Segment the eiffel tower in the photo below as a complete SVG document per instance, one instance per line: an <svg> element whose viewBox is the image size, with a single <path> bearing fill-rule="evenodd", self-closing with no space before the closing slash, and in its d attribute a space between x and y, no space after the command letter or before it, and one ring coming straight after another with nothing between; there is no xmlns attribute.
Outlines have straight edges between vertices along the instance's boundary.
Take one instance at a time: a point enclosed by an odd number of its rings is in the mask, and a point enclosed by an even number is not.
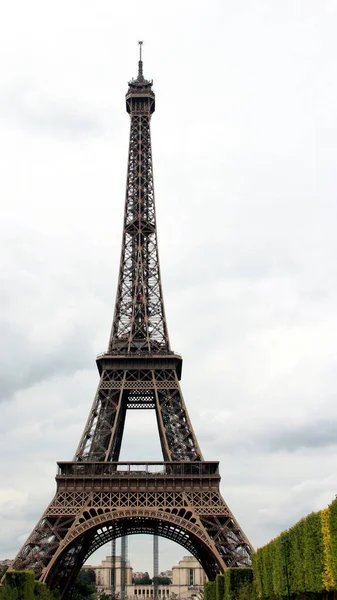
<svg viewBox="0 0 337 600"><path fill-rule="evenodd" d="M171 350L163 299L158 252L150 128L151 116L155 109L155 97L151 82L143 77L142 42L138 42L140 49L137 78L130 81L126 97L126 109L130 116L130 133L122 247L114 317L107 351L96 358L100 378L98 389L73 461L58 463L56 494L13 562L12 569L30 569L51 588L58 588L63 598L67 598L80 568L90 555L104 544L122 536L139 533L165 537L180 544L199 560L210 580L230 567L250 566L252 546L220 494L219 462L205 462L192 427L180 387L182 357ZM119 462L126 410L155 409L163 458L162 462Z"/></svg>

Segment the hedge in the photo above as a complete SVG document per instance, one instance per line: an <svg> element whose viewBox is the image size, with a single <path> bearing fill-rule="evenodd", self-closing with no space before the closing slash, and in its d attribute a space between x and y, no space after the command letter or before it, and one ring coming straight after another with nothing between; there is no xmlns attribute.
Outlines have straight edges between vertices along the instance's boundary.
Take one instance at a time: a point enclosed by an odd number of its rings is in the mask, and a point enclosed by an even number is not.
<svg viewBox="0 0 337 600"><path fill-rule="evenodd" d="M253 574L252 569L246 568L230 568L222 575L217 575L215 582L206 582L204 585L204 600L253 600Z"/></svg>
<svg viewBox="0 0 337 600"><path fill-rule="evenodd" d="M59 596L58 592L51 592L45 583L33 580L35 575L33 571L7 571L6 573L4 585L0 589L0 600L57 600Z"/></svg>
<svg viewBox="0 0 337 600"><path fill-rule="evenodd" d="M1 600L34 600L34 572L30 571L6 571L5 583L1 590Z"/></svg>
<svg viewBox="0 0 337 600"><path fill-rule="evenodd" d="M329 507L321 511L310 514L288 530L257 551L253 556L254 587L258 597L262 600L269 600L287 597L288 593L286 572L288 573L289 593L295 596L306 594L322 594L336 589L337 577L337 500L334 500Z"/></svg>
<svg viewBox="0 0 337 600"><path fill-rule="evenodd" d="M51 599L56 597L55 592L51 592L45 583L40 582L35 580L34 585L34 594L36 599L41 600L51 600Z"/></svg>
<svg viewBox="0 0 337 600"><path fill-rule="evenodd" d="M216 592L216 600L223 600L224 596L224 591L225 579L224 575L217 575L216 578L215 582Z"/></svg>
<svg viewBox="0 0 337 600"><path fill-rule="evenodd" d="M335 590L337 586L337 501L335 499L329 507L328 524L330 532L330 561L333 581Z"/></svg>
<svg viewBox="0 0 337 600"><path fill-rule="evenodd" d="M326 509L310 514L253 554L252 561L252 569L233 568L226 571L224 575L218 575L215 582L206 582L204 600L271 600L287 598L288 594L293 598L308 597L314 598L330 592L337 592L337 499Z"/></svg>
<svg viewBox="0 0 337 600"><path fill-rule="evenodd" d="M224 579L224 600L248 600L251 598L253 586L253 571L249 568L230 568L225 572Z"/></svg>
<svg viewBox="0 0 337 600"><path fill-rule="evenodd" d="M204 600L216 600L216 592L215 581L209 581L204 584Z"/></svg>

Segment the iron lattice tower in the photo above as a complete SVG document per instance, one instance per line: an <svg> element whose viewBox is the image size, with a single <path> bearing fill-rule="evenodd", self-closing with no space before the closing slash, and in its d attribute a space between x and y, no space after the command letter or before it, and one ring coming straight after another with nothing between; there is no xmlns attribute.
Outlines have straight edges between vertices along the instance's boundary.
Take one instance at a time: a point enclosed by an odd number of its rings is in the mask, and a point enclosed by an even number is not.
<svg viewBox="0 0 337 600"><path fill-rule="evenodd" d="M126 109L130 116L130 136L122 247L114 317L107 352L97 358L100 380L91 410L73 461L58 463L57 488L55 496L14 561L13 569L33 569L40 580L60 590L62 596L66 597L81 566L96 549L115 538L137 533L146 533L171 539L179 543L199 560L210 580L230 566L249 566L252 547L221 495L219 489L219 463L204 461L187 412L180 386L182 358L171 350L164 307L159 263L153 178L150 120L155 108L155 98L151 81L144 79L141 53L137 78L130 81L126 97ZM164 462L152 463L118 463L127 409L155 409Z"/></svg>

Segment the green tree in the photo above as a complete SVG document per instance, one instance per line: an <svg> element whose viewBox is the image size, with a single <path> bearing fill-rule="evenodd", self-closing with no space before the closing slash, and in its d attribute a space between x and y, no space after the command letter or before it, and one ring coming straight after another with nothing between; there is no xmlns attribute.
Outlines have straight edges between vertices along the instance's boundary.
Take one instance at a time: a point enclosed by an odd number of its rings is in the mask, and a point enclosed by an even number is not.
<svg viewBox="0 0 337 600"><path fill-rule="evenodd" d="M171 583L171 579L169 577L163 576L156 576L152 578L152 582L155 584L160 585L168 585Z"/></svg>
<svg viewBox="0 0 337 600"><path fill-rule="evenodd" d="M141 578L133 580L137 584L146 585L150 585L152 584L152 580L150 577L148 572L145 572Z"/></svg>
<svg viewBox="0 0 337 600"><path fill-rule="evenodd" d="M94 594L97 592L96 587L96 578L94 570L90 569L81 569L76 579L75 583L73 587L71 596L73 600L90 600L94 598Z"/></svg>

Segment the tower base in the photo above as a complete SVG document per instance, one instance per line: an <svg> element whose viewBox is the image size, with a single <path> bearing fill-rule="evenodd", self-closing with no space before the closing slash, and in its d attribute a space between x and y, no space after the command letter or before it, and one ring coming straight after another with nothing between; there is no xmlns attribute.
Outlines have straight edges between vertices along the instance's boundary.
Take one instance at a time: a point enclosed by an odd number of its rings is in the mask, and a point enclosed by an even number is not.
<svg viewBox="0 0 337 600"><path fill-rule="evenodd" d="M198 559L210 579L232 566L241 567L250 565L251 547L219 492L219 462L140 462L97 463L64 462L58 463L57 490L54 498L13 563L12 569L33 569L38 578L52 588L57 587L64 596L76 577L80 567L92 553L104 544L118 537L137 533L159 535L179 543Z"/></svg>

